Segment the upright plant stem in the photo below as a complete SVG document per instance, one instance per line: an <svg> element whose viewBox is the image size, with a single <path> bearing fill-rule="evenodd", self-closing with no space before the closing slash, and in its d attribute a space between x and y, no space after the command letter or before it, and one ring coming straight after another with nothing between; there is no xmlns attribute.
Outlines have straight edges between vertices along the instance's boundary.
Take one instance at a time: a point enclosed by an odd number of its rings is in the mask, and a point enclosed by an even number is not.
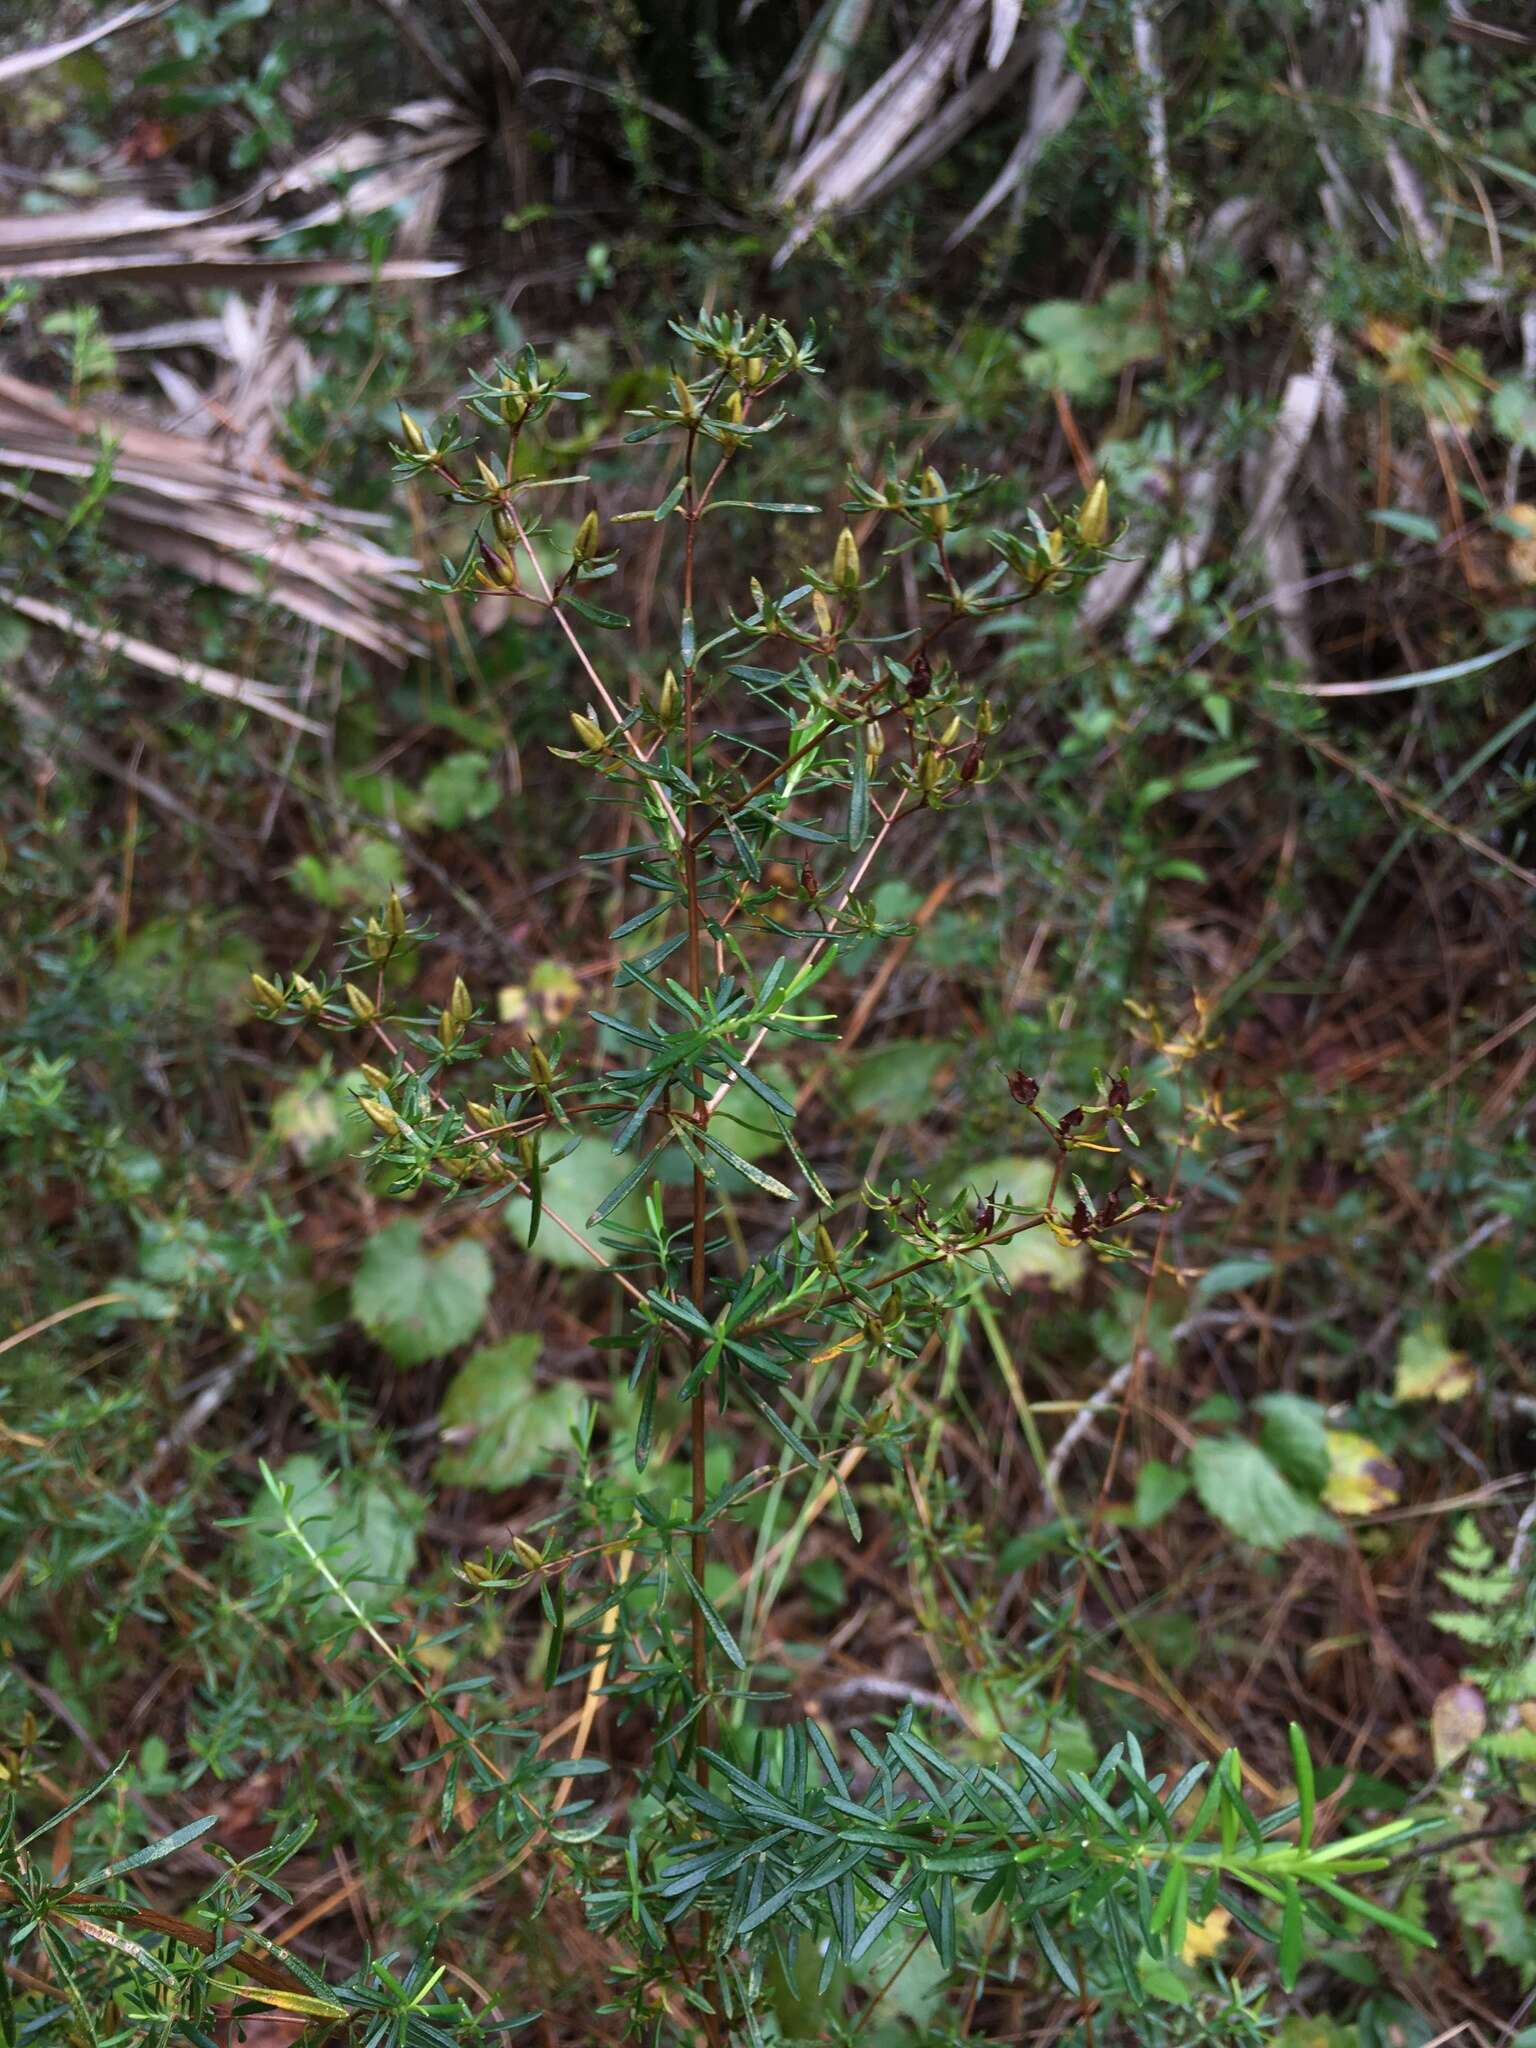
<svg viewBox="0 0 1536 2048"><path fill-rule="evenodd" d="M683 691L685 769L692 782L695 762L695 665L691 655L695 549L698 514L694 485L695 437L690 433L686 454L684 613L690 631L689 657L684 664ZM701 1386L692 1397L690 1419L693 1536L690 1543L693 1579L703 1586L706 1548L702 1522L707 1504L706 1463L706 1392ZM693 809L690 805L684 812L682 851L687 918L687 966L689 991L697 1001L703 997L702 922ZM692 1178L692 1230L690 1292L695 1307L703 1314L706 1291L707 1186L702 1168L695 1162ZM695 1601L691 1613L691 1670L695 1693L702 1697L707 1689L707 1637L703 1612ZM707 1711L701 1712L696 1725L696 1771L701 1784L707 1780L708 1768L704 1755L708 1740ZM702 1124L709 1114L702 1070L694 1071L695 1116ZM689 1339L690 1362L696 1365L703 1349L700 1338Z"/></svg>

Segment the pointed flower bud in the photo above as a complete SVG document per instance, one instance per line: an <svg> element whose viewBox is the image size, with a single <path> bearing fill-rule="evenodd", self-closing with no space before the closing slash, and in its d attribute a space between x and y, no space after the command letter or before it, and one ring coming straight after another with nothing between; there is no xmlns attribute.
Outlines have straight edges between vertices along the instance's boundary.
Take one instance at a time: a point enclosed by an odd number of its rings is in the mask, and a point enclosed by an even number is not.
<svg viewBox="0 0 1536 2048"><path fill-rule="evenodd" d="M830 607L823 592L817 590L812 592L812 609L819 632L824 637L830 636L833 629L833 622Z"/></svg>
<svg viewBox="0 0 1536 2048"><path fill-rule="evenodd" d="M543 1553L522 1537L512 1536L511 1547L515 1556L525 1569L532 1571L540 1569L544 1561Z"/></svg>
<svg viewBox="0 0 1536 2048"><path fill-rule="evenodd" d="M658 701L658 721L664 730L670 730L677 724L681 708L680 690L674 671L669 668L665 673Z"/></svg>
<svg viewBox="0 0 1536 2048"><path fill-rule="evenodd" d="M466 984L461 977L456 976L453 985L448 1006L450 1014L461 1023L467 1023L473 1012L473 1002Z"/></svg>
<svg viewBox="0 0 1536 2048"><path fill-rule="evenodd" d="M402 1128L401 1120L390 1104L360 1095L357 1099L365 1115L387 1137L397 1136Z"/></svg>
<svg viewBox="0 0 1536 2048"><path fill-rule="evenodd" d="M942 478L934 467L930 466L924 469L922 478L923 496L941 501L925 508L936 530L941 533L948 530L950 522L950 508L945 498L945 486Z"/></svg>
<svg viewBox="0 0 1536 2048"><path fill-rule="evenodd" d="M591 560L598 550L599 540L599 522L597 512L591 509L582 521L578 529L573 546L573 556L576 562L585 563Z"/></svg>
<svg viewBox="0 0 1536 2048"><path fill-rule="evenodd" d="M409 412L402 407L400 413L402 432L406 445L412 454L425 457L429 452L429 445L418 424Z"/></svg>
<svg viewBox="0 0 1536 2048"><path fill-rule="evenodd" d="M375 1065L366 1062L361 1064L359 1071L370 1084L382 1094L387 1094L391 1083L389 1075Z"/></svg>
<svg viewBox="0 0 1536 2048"><path fill-rule="evenodd" d="M588 715L573 711L570 715L571 723L583 747L589 751L602 752L607 751L607 742L600 726Z"/></svg>
<svg viewBox="0 0 1536 2048"><path fill-rule="evenodd" d="M372 1022L378 1015L377 1005L365 992L352 983L346 983L345 988L345 996L354 1016L359 1022L364 1024Z"/></svg>
<svg viewBox="0 0 1536 2048"><path fill-rule="evenodd" d="M392 889L385 907L384 928L390 938L397 942L406 935L406 919L404 909L397 891Z"/></svg>
<svg viewBox="0 0 1536 2048"><path fill-rule="evenodd" d="M840 532L835 548L832 579L840 591L851 594L858 589L861 568L859 547L851 529L846 526Z"/></svg>
<svg viewBox="0 0 1536 2048"><path fill-rule="evenodd" d="M499 492L502 487L502 481L494 470L478 453L475 458L477 473L482 484L489 493Z"/></svg>
<svg viewBox="0 0 1536 2048"><path fill-rule="evenodd" d="M284 993L280 985L253 971L250 977L251 1001L255 1006L275 1011L283 1008L285 1001Z"/></svg>
<svg viewBox="0 0 1536 2048"><path fill-rule="evenodd" d="M738 425L742 422L744 415L744 402L740 389L733 389L726 397L721 407L722 415L729 424Z"/></svg>
<svg viewBox="0 0 1536 2048"><path fill-rule="evenodd" d="M1093 485L1079 512L1078 519L1079 538L1086 547L1097 548L1104 546L1109 530L1109 503L1106 483L1101 477Z"/></svg>

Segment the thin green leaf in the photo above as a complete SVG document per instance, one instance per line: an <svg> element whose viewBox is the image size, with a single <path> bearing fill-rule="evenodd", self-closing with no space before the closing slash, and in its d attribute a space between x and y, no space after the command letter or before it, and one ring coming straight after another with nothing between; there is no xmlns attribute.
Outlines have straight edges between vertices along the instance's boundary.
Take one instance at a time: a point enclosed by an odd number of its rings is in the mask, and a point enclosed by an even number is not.
<svg viewBox="0 0 1536 2048"><path fill-rule="evenodd" d="M682 1559L675 1559L675 1564L716 1643L731 1664L739 1671L746 1671L746 1661L732 1634Z"/></svg>

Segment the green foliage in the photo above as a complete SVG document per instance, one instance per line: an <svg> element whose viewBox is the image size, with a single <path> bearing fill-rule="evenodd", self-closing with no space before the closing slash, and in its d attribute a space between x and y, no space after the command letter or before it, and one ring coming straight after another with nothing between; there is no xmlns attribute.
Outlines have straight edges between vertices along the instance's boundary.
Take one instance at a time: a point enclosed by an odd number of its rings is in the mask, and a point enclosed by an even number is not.
<svg viewBox="0 0 1536 2048"><path fill-rule="evenodd" d="M1190 1466L1194 1485L1204 1507L1234 1535L1259 1549L1279 1549L1305 1536L1337 1538L1337 1524L1307 1494L1296 1487L1267 1448L1238 1436L1202 1438L1191 1453ZM1290 1454L1289 1432L1281 1430L1282 1449ZM1308 1461L1289 1456L1292 1469ZM1277 1433L1266 1426L1266 1437L1273 1439Z"/></svg>
<svg viewBox="0 0 1536 2048"><path fill-rule="evenodd" d="M493 1282L490 1260L483 1246L467 1236L432 1252L424 1248L420 1224L405 1218L386 1227L370 1240L352 1283L352 1312L399 1366L414 1366L442 1356L473 1337L483 1318Z"/></svg>
<svg viewBox="0 0 1536 2048"><path fill-rule="evenodd" d="M497 1489L518 1485L563 1450L568 1450L581 1399L570 1385L562 1383L535 1392L533 1370L543 1345L539 1335L517 1335L474 1352L455 1376L445 1394L439 1418L445 1447L436 1464L437 1477L452 1485Z"/></svg>
<svg viewBox="0 0 1536 2048"><path fill-rule="evenodd" d="M331 9L294 34L285 10L244 0L143 14L11 95L12 230L92 253L76 204L168 209L172 243L272 226L259 267L204 269L118 243L0 295L6 374L128 418L184 419L224 479L289 477L295 519L204 583L196 532L148 534L110 434L12 435L0 596L62 610L81 638L5 610L0 1124L7 1277L0 1517L7 2042L254 2039L446 2048L540 2019L541 2038L940 2048L968 2039L1421 2048L1462 2005L1513 2013L1534 1980L1526 1895L1533 1717L1527 1473L1536 1173L1522 1120L1532 781L1521 653L1531 636L1530 57L1491 27L1420 10L1378 89L1348 11L1084 9L1019 15L1019 75L986 59L1011 10L629 8ZM376 520L395 564L442 555L440 618L380 596L376 622L427 650L403 672L284 610L284 564L327 504ZM918 37L963 32L906 147L877 93L826 207L789 175ZM193 689L181 654L275 686L320 732ZM1075 112L1004 189L1049 61ZM661 347L666 309L757 295L770 318L684 320ZM396 298L381 262L427 253L466 267ZM1001 205L949 252L961 216L1002 175ZM169 673L134 667L112 634L165 649Z"/></svg>

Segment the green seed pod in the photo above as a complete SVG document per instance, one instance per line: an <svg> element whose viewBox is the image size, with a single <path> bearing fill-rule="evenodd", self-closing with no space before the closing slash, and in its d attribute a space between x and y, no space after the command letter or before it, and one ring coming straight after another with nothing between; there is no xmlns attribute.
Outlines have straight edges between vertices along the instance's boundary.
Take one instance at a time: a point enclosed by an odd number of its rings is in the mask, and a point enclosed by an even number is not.
<svg viewBox="0 0 1536 2048"><path fill-rule="evenodd" d="M579 712L571 712L570 717L571 723L583 747L588 751L607 752L607 742L601 728L591 717Z"/></svg>
<svg viewBox="0 0 1536 2048"><path fill-rule="evenodd" d="M429 445L419 426L412 416L402 407L400 413L402 432L407 447L413 455L424 457L429 453Z"/></svg>
<svg viewBox="0 0 1536 2048"><path fill-rule="evenodd" d="M324 999L317 987L305 977L296 973L292 981L292 992L298 999L301 1006L308 1015L316 1015L324 1009Z"/></svg>
<svg viewBox="0 0 1536 2048"><path fill-rule="evenodd" d="M721 412L726 421L733 425L739 425L744 417L744 402L740 390L732 390L726 397L721 407Z"/></svg>
<svg viewBox="0 0 1536 2048"><path fill-rule="evenodd" d="M397 1136L403 1128L399 1116L388 1103L376 1101L361 1095L357 1100L364 1113L377 1128L387 1137Z"/></svg>
<svg viewBox="0 0 1536 2048"><path fill-rule="evenodd" d="M573 546L573 559L579 563L587 563L597 554L599 543L599 522L597 512L593 509L585 516L578 529Z"/></svg>
<svg viewBox="0 0 1536 2048"><path fill-rule="evenodd" d="M456 976L451 993L448 1008L451 1015L462 1024L468 1022L473 1013L473 1002L467 986L461 977Z"/></svg>
<svg viewBox="0 0 1536 2048"><path fill-rule="evenodd" d="M367 1081L382 1094L387 1094L391 1084L391 1077L377 1066L366 1062L361 1064L359 1070Z"/></svg>
<svg viewBox="0 0 1536 2048"><path fill-rule="evenodd" d="M440 1012L436 1034L438 1040L444 1051L451 1051L463 1036L464 1030L463 1023L452 1014L450 1010L445 1009Z"/></svg>
<svg viewBox="0 0 1536 2048"><path fill-rule="evenodd" d="M505 546L510 547L516 544L519 538L517 524L511 511L504 505L498 504L494 509L492 515L492 525L498 540Z"/></svg>
<svg viewBox="0 0 1536 2048"><path fill-rule="evenodd" d="M277 1011L284 1007L285 997L281 986L253 971L250 977L251 1002L257 1007Z"/></svg>
<svg viewBox="0 0 1536 2048"><path fill-rule="evenodd" d="M391 940L397 942L406 935L406 919L403 907L397 891L392 889L385 908L384 925L385 930Z"/></svg>
<svg viewBox="0 0 1536 2048"><path fill-rule="evenodd" d="M489 1105L475 1101L468 1101L466 1105L467 1120L478 1129L483 1130L490 1128L496 1121L495 1112Z"/></svg>
<svg viewBox="0 0 1536 2048"><path fill-rule="evenodd" d="M671 731L677 724L681 709L681 695L675 674L669 667L665 674L658 702L658 722L664 730Z"/></svg>
<svg viewBox="0 0 1536 2048"><path fill-rule="evenodd" d="M511 1547L515 1556L525 1569L532 1571L540 1569L544 1562L543 1553L532 1544L520 1537L514 1536L511 1540Z"/></svg>
<svg viewBox="0 0 1536 2048"><path fill-rule="evenodd" d="M348 983L345 987L345 996L355 1018L361 1023L367 1024L373 1021L378 1015L377 1005L368 995L354 984Z"/></svg>
<svg viewBox="0 0 1536 2048"><path fill-rule="evenodd" d="M547 1089L553 1084L553 1071L547 1058L537 1041L530 1037L527 1056L530 1073L535 1085L541 1089Z"/></svg>
<svg viewBox="0 0 1536 2048"><path fill-rule="evenodd" d="M394 943L376 916L370 914L366 924L365 947L370 960L375 964L382 965L390 956Z"/></svg>
<svg viewBox="0 0 1536 2048"><path fill-rule="evenodd" d="M923 471L922 484L924 497L944 501L945 487L942 478L935 468L929 466ZM947 502L940 502L926 508L935 530L941 533L948 531L950 523L950 508Z"/></svg>
<svg viewBox="0 0 1536 2048"><path fill-rule="evenodd" d="M829 1273L836 1272L838 1265L838 1258L835 1246L824 1225L817 1223L815 1237L818 1264Z"/></svg>

